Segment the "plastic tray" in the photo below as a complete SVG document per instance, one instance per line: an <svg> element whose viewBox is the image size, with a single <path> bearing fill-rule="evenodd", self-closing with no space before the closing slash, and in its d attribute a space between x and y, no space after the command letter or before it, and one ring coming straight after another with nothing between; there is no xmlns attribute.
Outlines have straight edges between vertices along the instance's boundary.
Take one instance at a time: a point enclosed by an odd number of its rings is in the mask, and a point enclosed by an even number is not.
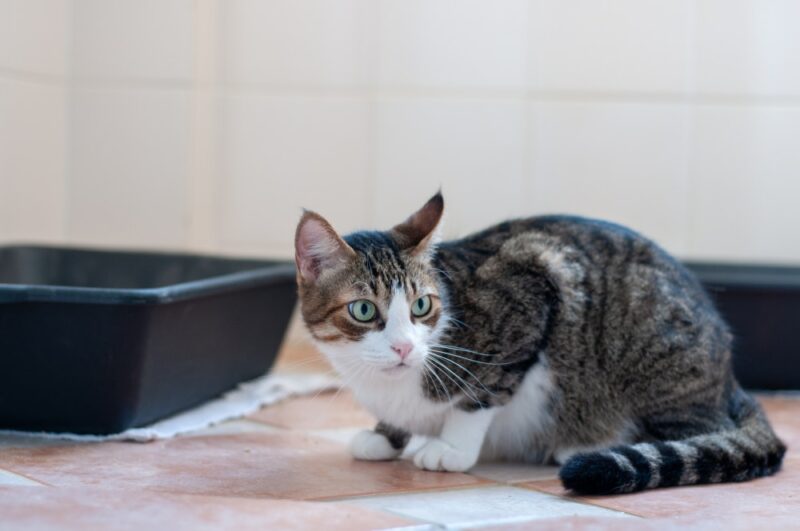
<svg viewBox="0 0 800 531"><path fill-rule="evenodd" d="M744 387L772 390L791 389L800 389L800 267L738 264L704 263L689 262L688 266L702 281L730 326L734 336L733 356L735 373Z"/></svg>
<svg viewBox="0 0 800 531"><path fill-rule="evenodd" d="M212 398L242 382L263 375L273 363L296 301L294 266L290 263L143 252L126 252L22 246L0 247L0 429L107 434L150 423Z"/></svg>

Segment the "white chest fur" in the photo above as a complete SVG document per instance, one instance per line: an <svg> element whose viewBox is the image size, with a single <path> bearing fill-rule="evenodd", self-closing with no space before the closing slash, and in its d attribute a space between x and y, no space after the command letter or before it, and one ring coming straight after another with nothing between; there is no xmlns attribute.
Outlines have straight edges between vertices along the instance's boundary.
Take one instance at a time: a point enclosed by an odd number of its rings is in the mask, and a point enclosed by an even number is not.
<svg viewBox="0 0 800 531"><path fill-rule="evenodd" d="M552 376L543 357L538 364L528 372L518 390L506 405L498 409L487 432L482 453L486 458L538 461L553 451L549 435L552 429L553 420L548 407L553 389ZM399 380L392 386L367 380L353 382L353 390L358 401L381 420L419 435L438 435L451 408L449 404L430 401L423 396L421 383L418 378Z"/></svg>
<svg viewBox="0 0 800 531"><path fill-rule="evenodd" d="M526 375L522 383L510 401L497 412L486 435L482 454L488 458L531 461L540 461L552 451L550 434L553 426L553 420L549 413L549 406L554 386L551 373L547 366L547 360L542 355L539 361Z"/></svg>
<svg viewBox="0 0 800 531"><path fill-rule="evenodd" d="M352 382L351 387L357 400L380 420L415 434L424 435L436 435L440 432L447 413L451 407L449 403L434 402L425 398L420 375L412 378L397 379L389 385L384 381L362 379Z"/></svg>

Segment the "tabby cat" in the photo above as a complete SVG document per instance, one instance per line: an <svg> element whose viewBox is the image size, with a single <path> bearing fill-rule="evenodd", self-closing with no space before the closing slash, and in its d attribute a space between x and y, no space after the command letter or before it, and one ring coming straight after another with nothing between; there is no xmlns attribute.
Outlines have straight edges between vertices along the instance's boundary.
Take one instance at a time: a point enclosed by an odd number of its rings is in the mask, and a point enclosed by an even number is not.
<svg viewBox="0 0 800 531"><path fill-rule="evenodd" d="M303 318L316 344L349 385L358 401L380 420L374 430L361 432L352 440L351 451L356 459L387 460L398 458L414 433L431 437L412 458L417 467L434 471L467 471L481 458L561 464L560 477L566 488L585 494L624 493L656 487L746 480L778 471L786 448L775 435L757 402L740 388L731 371L731 334L695 277L651 241L626 228L606 222L569 216L544 216L505 222L459 240L439 243L438 229L445 202L439 193L405 221L386 232L357 232L341 238L321 215L306 210L296 230L297 278Z"/></svg>

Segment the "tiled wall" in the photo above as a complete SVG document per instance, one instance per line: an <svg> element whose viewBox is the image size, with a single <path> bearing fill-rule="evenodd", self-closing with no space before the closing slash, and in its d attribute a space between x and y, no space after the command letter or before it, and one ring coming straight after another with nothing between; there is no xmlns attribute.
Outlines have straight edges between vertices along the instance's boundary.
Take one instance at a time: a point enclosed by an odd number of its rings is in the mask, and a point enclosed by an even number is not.
<svg viewBox="0 0 800 531"><path fill-rule="evenodd" d="M0 0L0 239L37 239L95 244L188 249L290 256L293 227L302 205L322 212L343 230L394 224L442 185L448 202L447 233L460 234L509 216L564 211L613 219L636 227L685 257L800 262L800 31L800 4L794 0L500 0L23 0Z"/></svg>
<svg viewBox="0 0 800 531"><path fill-rule="evenodd" d="M0 239L59 239L64 237L66 178L69 157L66 132L68 108L68 88L66 82L69 66L69 39L68 22L70 11L67 1L37 0L0 0Z"/></svg>

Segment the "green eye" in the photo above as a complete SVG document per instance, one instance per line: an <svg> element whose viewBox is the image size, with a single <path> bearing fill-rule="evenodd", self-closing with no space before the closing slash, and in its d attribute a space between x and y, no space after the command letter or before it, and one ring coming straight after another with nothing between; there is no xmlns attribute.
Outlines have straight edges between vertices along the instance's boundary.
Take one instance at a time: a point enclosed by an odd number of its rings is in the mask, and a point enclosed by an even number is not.
<svg viewBox="0 0 800 531"><path fill-rule="evenodd" d="M412 314L417 317L421 317L424 316L430 312L432 304L431 303L431 299L429 295L424 296L419 298L412 304L411 309Z"/></svg>
<svg viewBox="0 0 800 531"><path fill-rule="evenodd" d="M371 321L375 318L377 313L375 305L371 302L365 299L361 299L353 302L348 305L349 312L354 319L361 322L367 322Z"/></svg>

